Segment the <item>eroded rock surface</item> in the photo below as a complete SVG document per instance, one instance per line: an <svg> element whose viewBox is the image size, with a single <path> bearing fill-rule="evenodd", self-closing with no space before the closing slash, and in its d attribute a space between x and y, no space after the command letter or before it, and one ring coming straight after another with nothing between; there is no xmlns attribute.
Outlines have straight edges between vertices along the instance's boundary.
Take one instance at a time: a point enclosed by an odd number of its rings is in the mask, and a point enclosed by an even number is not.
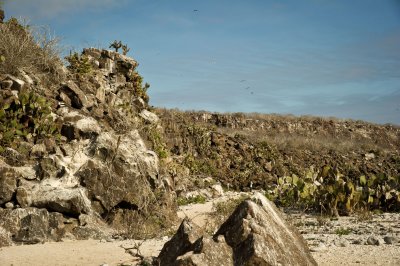
<svg viewBox="0 0 400 266"><path fill-rule="evenodd" d="M273 203L268 200L260 193L256 193L251 200L246 200L239 205L232 214L221 226L214 236L210 238L201 234L198 228L186 219L183 221L177 232L170 241L165 244L156 261L162 265L317 265L311 254L305 241L298 231L287 223L280 212Z"/></svg>
<svg viewBox="0 0 400 266"><path fill-rule="evenodd" d="M247 200L241 203L214 236L224 235L227 243L234 249L234 259L235 265L317 265L312 257L306 242L297 230L286 222L280 212L273 203L268 200L260 193L256 193L251 200Z"/></svg>

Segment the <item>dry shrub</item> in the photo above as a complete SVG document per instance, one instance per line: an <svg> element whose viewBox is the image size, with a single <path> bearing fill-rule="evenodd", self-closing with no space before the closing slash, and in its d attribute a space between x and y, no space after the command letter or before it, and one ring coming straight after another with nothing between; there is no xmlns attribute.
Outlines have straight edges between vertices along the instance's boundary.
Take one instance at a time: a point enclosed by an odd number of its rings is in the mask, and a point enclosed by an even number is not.
<svg viewBox="0 0 400 266"><path fill-rule="evenodd" d="M177 206L174 198L166 191L156 190L154 193L155 198L149 202L145 203L147 209L137 210L116 208L112 210L104 217L111 226L119 232L119 234L127 238L134 239L145 239L164 235L169 232L171 227L176 220L176 216Z"/></svg>
<svg viewBox="0 0 400 266"><path fill-rule="evenodd" d="M12 18L4 23L0 24L0 55L3 56L4 61L0 62L0 73L17 74L22 70L26 72L35 73L40 73L44 72L57 73L62 63L58 56L60 51L58 39L51 35L49 29L45 27L34 27L25 25L14 18Z"/></svg>

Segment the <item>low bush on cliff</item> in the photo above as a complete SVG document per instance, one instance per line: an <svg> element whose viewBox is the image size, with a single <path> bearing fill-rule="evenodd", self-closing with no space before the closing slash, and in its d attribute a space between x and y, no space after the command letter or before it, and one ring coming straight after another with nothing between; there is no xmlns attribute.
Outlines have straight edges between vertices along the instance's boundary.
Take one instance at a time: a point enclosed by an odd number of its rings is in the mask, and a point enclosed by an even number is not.
<svg viewBox="0 0 400 266"><path fill-rule="evenodd" d="M2 60L0 62L0 73L17 74L21 70L34 73L41 72L47 72L56 73L61 63L59 56L60 50L58 44L58 39L51 35L48 29L44 27L34 27L21 24L16 18L12 18L3 23L0 23L0 55Z"/></svg>
<svg viewBox="0 0 400 266"><path fill-rule="evenodd" d="M89 74L92 70L92 66L90 63L89 58L85 55L81 55L76 52L74 52L65 58L69 64L68 68L71 72L81 74Z"/></svg>
<svg viewBox="0 0 400 266"><path fill-rule="evenodd" d="M58 135L59 130L51 115L51 108L46 99L33 92L29 92L25 91L18 94L18 97L13 97L0 101L0 152L4 147L17 146L17 140L33 140L33 141Z"/></svg>

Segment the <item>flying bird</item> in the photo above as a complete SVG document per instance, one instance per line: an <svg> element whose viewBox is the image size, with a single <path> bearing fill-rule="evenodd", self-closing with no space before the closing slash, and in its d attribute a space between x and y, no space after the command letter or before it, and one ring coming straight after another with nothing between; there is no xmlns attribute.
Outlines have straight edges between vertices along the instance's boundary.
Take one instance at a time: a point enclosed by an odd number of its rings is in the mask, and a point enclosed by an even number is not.
<svg viewBox="0 0 400 266"><path fill-rule="evenodd" d="M200 10L194 9L193 12L198 12Z"/></svg>

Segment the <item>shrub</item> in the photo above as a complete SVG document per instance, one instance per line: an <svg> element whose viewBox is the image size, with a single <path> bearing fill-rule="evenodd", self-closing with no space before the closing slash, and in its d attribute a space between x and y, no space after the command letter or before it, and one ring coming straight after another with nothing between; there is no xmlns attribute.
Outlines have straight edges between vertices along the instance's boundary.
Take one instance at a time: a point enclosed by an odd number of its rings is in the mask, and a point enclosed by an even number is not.
<svg viewBox="0 0 400 266"><path fill-rule="evenodd" d="M85 55L79 55L76 51L65 58L69 64L68 69L72 72L80 74L87 74L91 72L92 70L92 66L90 62L88 57Z"/></svg>
<svg viewBox="0 0 400 266"><path fill-rule="evenodd" d="M315 171L312 167L302 179L296 175L280 177L274 186L269 188L267 195L268 198L275 201L278 205L287 207L291 206L307 209L318 209L322 212L337 216L340 212L347 214L352 212L357 209L365 209L372 210L376 209L385 210L400 210L400 177L394 177L383 174L366 176L363 175L355 180L343 175L336 169L329 166L325 166L319 171Z"/></svg>
<svg viewBox="0 0 400 266"><path fill-rule="evenodd" d="M58 39L51 35L48 29L44 27L34 27L23 25L15 18L12 18L4 23L0 24L0 53L1 57L0 64L0 72L11 74L18 74L19 70L22 70L30 72L46 72L57 73L57 69L61 66L61 62L58 56L60 51L58 44Z"/></svg>
<svg viewBox="0 0 400 266"><path fill-rule="evenodd" d="M20 92L18 97L9 98L1 103L0 114L0 148L9 146L17 140L20 139L31 140L35 141L38 139L45 138L58 135L59 129L51 117L51 108L45 98L38 96L36 93L32 92Z"/></svg>
<svg viewBox="0 0 400 266"><path fill-rule="evenodd" d="M336 228L335 233L340 236L347 235L351 234L352 233L352 229L348 228L343 228L341 227L337 229Z"/></svg>
<svg viewBox="0 0 400 266"><path fill-rule="evenodd" d="M160 159L164 159L168 157L169 156L169 152L166 146L166 143L164 139L164 135L162 131L159 127L149 124L148 125L144 125L141 129L141 135L145 136L146 138L150 143L149 143L152 148L156 153Z"/></svg>
<svg viewBox="0 0 400 266"><path fill-rule="evenodd" d="M181 206L191 204L193 203L198 204L204 204L206 202L206 198L204 196L200 195L196 195L196 196L186 198L184 197L179 197L177 198L177 202L178 206Z"/></svg>

